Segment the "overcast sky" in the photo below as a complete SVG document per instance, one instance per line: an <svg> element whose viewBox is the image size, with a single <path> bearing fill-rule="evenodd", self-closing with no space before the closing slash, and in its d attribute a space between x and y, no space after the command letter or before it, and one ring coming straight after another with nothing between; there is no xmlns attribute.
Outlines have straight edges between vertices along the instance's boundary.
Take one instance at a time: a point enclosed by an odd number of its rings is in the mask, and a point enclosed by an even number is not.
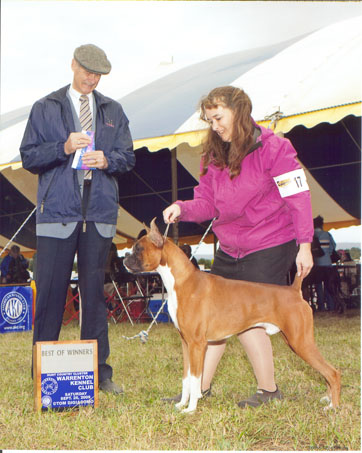
<svg viewBox="0 0 362 453"><path fill-rule="evenodd" d="M75 47L90 42L102 47L106 52L113 66L111 74L102 78L99 87L100 91L115 98L120 97L150 80L187 65L220 55L245 49L269 45L322 27L335 22L362 14L362 6L360 2L310 1L278 2L236 1L232 2L186 1L105 1L1 0L1 114L33 103L37 99L70 82L72 77L70 62Z"/></svg>

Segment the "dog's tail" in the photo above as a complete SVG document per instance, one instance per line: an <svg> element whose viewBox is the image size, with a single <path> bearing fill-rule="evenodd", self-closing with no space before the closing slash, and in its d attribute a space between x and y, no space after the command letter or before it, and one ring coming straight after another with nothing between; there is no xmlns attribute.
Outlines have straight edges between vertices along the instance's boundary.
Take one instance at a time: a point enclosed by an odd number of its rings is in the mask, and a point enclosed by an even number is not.
<svg viewBox="0 0 362 453"><path fill-rule="evenodd" d="M303 278L299 276L296 273L292 286L293 288L298 291L301 291L301 289Z"/></svg>

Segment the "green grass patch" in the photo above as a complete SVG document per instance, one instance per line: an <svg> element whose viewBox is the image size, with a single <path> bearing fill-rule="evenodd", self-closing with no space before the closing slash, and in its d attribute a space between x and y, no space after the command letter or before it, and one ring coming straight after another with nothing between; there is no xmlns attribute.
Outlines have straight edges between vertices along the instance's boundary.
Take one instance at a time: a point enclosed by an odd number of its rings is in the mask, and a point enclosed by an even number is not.
<svg viewBox="0 0 362 453"><path fill-rule="evenodd" d="M35 413L33 407L33 384L30 373L32 332L0 335L1 372L0 377L0 448L22 450L223 450L260 451L361 450L360 389L360 310L350 310L343 316L325 313L315 315L315 333L316 341L324 357L342 372L341 406L335 411L324 411L319 399L327 393L324 379L288 349L279 334L272 337L277 382L285 397L283 401L253 409L239 409L236 403L255 391L255 380L249 363L241 346L236 338L229 339L226 351L219 365L213 384L213 397L199 401L197 412L193 414L181 414L172 405L161 401L162 397L175 395L181 391L182 357L179 336L172 324L159 324L151 329L148 342L143 345L139 339L127 341L121 335L132 336L147 328L149 324L132 326L128 323L109 325L111 349L110 363L114 371L114 380L125 388L124 396L108 395L100 392L99 409L83 408L73 413ZM62 328L60 340L79 339L79 331L77 323Z"/></svg>

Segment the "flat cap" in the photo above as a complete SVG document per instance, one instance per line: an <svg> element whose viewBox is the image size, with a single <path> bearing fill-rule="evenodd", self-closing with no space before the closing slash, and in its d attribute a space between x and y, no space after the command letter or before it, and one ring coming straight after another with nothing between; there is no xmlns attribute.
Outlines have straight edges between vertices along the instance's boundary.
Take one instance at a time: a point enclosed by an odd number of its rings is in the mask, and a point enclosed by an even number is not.
<svg viewBox="0 0 362 453"><path fill-rule="evenodd" d="M108 60L106 55L104 51L98 47L92 44L87 44L79 47L75 49L74 54L74 59L83 67L88 71L99 74L108 74L111 69L111 64Z"/></svg>

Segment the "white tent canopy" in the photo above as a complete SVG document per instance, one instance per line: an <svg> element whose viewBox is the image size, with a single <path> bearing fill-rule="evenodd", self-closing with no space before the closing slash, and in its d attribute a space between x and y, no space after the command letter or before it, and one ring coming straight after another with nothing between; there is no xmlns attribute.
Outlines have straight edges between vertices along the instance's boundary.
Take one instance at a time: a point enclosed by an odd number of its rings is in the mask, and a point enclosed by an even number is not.
<svg viewBox="0 0 362 453"><path fill-rule="evenodd" d="M287 133L294 125L302 124L310 128L323 121L335 123L348 114L361 115L362 83L362 15L355 18L336 23L311 34L286 48L270 59L266 60L229 84L244 89L252 99L254 119L259 122L272 117L277 112L280 119L275 130ZM176 133L185 133L206 128L206 124L198 119L199 115L197 111L178 129Z"/></svg>

